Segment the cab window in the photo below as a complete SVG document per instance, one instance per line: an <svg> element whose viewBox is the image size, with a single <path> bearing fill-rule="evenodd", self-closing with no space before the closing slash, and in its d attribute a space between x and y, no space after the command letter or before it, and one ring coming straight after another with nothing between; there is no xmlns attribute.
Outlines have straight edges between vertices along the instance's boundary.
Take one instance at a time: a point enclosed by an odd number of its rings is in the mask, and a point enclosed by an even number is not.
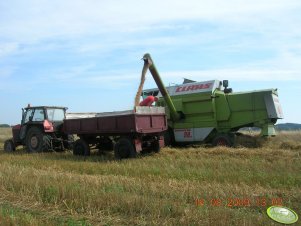
<svg viewBox="0 0 301 226"><path fill-rule="evenodd" d="M42 109L35 109L34 114L32 120L33 121L44 121L45 117L44 116L44 110Z"/></svg>
<svg viewBox="0 0 301 226"><path fill-rule="evenodd" d="M65 113L64 109L47 109L48 120L49 119L51 121L63 121L65 117Z"/></svg>
<svg viewBox="0 0 301 226"><path fill-rule="evenodd" d="M28 109L26 112L26 117L25 115L24 123L28 123L26 122L30 121L31 118L33 113L34 109Z"/></svg>

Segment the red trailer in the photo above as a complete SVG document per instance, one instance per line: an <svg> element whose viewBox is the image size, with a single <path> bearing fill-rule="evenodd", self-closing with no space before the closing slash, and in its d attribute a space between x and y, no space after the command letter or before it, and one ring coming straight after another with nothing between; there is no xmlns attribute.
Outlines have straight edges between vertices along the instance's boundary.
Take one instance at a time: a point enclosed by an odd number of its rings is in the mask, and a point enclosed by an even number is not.
<svg viewBox="0 0 301 226"><path fill-rule="evenodd" d="M73 153L76 155L90 155L90 147L94 146L100 149L114 149L115 157L118 159L134 157L141 151L150 151L159 152L160 148L164 146L164 139L163 134L167 129L167 120L164 107L146 107L138 106L133 110L125 111L102 113L69 113L67 114L63 124L63 131L67 134L76 134L80 139L76 140L73 146Z"/></svg>

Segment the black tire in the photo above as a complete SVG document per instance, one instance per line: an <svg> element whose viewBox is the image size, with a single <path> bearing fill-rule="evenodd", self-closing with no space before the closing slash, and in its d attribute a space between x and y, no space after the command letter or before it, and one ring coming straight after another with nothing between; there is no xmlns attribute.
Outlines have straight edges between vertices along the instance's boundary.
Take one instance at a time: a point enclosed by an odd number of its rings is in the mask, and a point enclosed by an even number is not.
<svg viewBox="0 0 301 226"><path fill-rule="evenodd" d="M213 139L212 144L214 146L223 146L232 147L234 143L233 140L233 138L228 134L219 134Z"/></svg>
<svg viewBox="0 0 301 226"><path fill-rule="evenodd" d="M101 138L98 144L98 147L99 151L112 151L114 148L114 142L108 137L104 137L102 138Z"/></svg>
<svg viewBox="0 0 301 226"><path fill-rule="evenodd" d="M159 153L160 151L160 144L159 140L160 139L156 140L152 143L152 151L156 153Z"/></svg>
<svg viewBox="0 0 301 226"><path fill-rule="evenodd" d="M165 131L164 136L164 140L165 146L174 146L175 144L175 140L173 130L170 128L169 127L167 131Z"/></svg>
<svg viewBox="0 0 301 226"><path fill-rule="evenodd" d="M135 158L137 155L136 151L133 144L132 143L130 139L126 138L121 138L115 143L114 148L114 152L115 158L121 160L119 159L130 158Z"/></svg>
<svg viewBox="0 0 301 226"><path fill-rule="evenodd" d="M27 152L31 153L34 152L40 152L47 151L51 150L51 136L43 133L42 130L36 127L32 127L28 130L25 141Z"/></svg>
<svg viewBox="0 0 301 226"><path fill-rule="evenodd" d="M74 136L72 135L65 135L64 137L63 135L64 142L63 140L63 145L65 149L66 149L72 150L73 149L74 141Z"/></svg>
<svg viewBox="0 0 301 226"><path fill-rule="evenodd" d="M76 140L73 145L73 154L76 155L85 156L89 156L90 154L90 148L88 144L82 139L78 139L80 140Z"/></svg>
<svg viewBox="0 0 301 226"><path fill-rule="evenodd" d="M6 140L4 144L4 151L6 152L10 152L8 153L13 152L15 151L15 145L12 139L8 139L10 140Z"/></svg>
<svg viewBox="0 0 301 226"><path fill-rule="evenodd" d="M50 135L44 134L43 139L43 145L42 150L43 152L52 151L52 142L51 144L52 137Z"/></svg>

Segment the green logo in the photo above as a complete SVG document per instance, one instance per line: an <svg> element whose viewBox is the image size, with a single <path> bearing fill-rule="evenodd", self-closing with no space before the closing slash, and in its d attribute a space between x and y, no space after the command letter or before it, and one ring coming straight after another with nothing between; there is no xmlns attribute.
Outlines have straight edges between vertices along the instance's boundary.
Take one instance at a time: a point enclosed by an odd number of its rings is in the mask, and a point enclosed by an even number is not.
<svg viewBox="0 0 301 226"><path fill-rule="evenodd" d="M298 215L292 210L286 207L280 206L272 206L267 209L267 215L272 219L277 222L285 224L292 224L298 221Z"/></svg>

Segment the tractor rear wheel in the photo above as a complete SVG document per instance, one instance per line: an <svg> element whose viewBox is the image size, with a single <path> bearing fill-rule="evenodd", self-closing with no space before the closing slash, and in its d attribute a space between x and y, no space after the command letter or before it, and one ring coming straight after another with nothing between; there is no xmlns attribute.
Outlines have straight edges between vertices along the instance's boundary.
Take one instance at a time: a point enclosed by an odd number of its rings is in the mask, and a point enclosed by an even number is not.
<svg viewBox="0 0 301 226"><path fill-rule="evenodd" d="M6 140L4 144L4 151L7 152L11 152L15 151L15 145L12 139L8 139L10 140Z"/></svg>
<svg viewBox="0 0 301 226"><path fill-rule="evenodd" d="M41 152L51 150L51 136L43 133L42 130L36 127L31 127L28 131L26 136L26 140L25 140L27 151L31 153L32 152Z"/></svg>
<svg viewBox="0 0 301 226"><path fill-rule="evenodd" d="M131 140L128 138L122 137L115 143L114 148L114 152L115 158L121 160L119 159L130 158L135 158L137 154L133 144Z"/></svg>
<svg viewBox="0 0 301 226"><path fill-rule="evenodd" d="M88 144L82 139L79 139L75 141L73 145L73 153L74 155L89 156L90 154L90 148Z"/></svg>
<svg viewBox="0 0 301 226"><path fill-rule="evenodd" d="M212 144L214 146L223 146L232 147L234 143L233 140L233 138L228 134L219 134L213 139Z"/></svg>

